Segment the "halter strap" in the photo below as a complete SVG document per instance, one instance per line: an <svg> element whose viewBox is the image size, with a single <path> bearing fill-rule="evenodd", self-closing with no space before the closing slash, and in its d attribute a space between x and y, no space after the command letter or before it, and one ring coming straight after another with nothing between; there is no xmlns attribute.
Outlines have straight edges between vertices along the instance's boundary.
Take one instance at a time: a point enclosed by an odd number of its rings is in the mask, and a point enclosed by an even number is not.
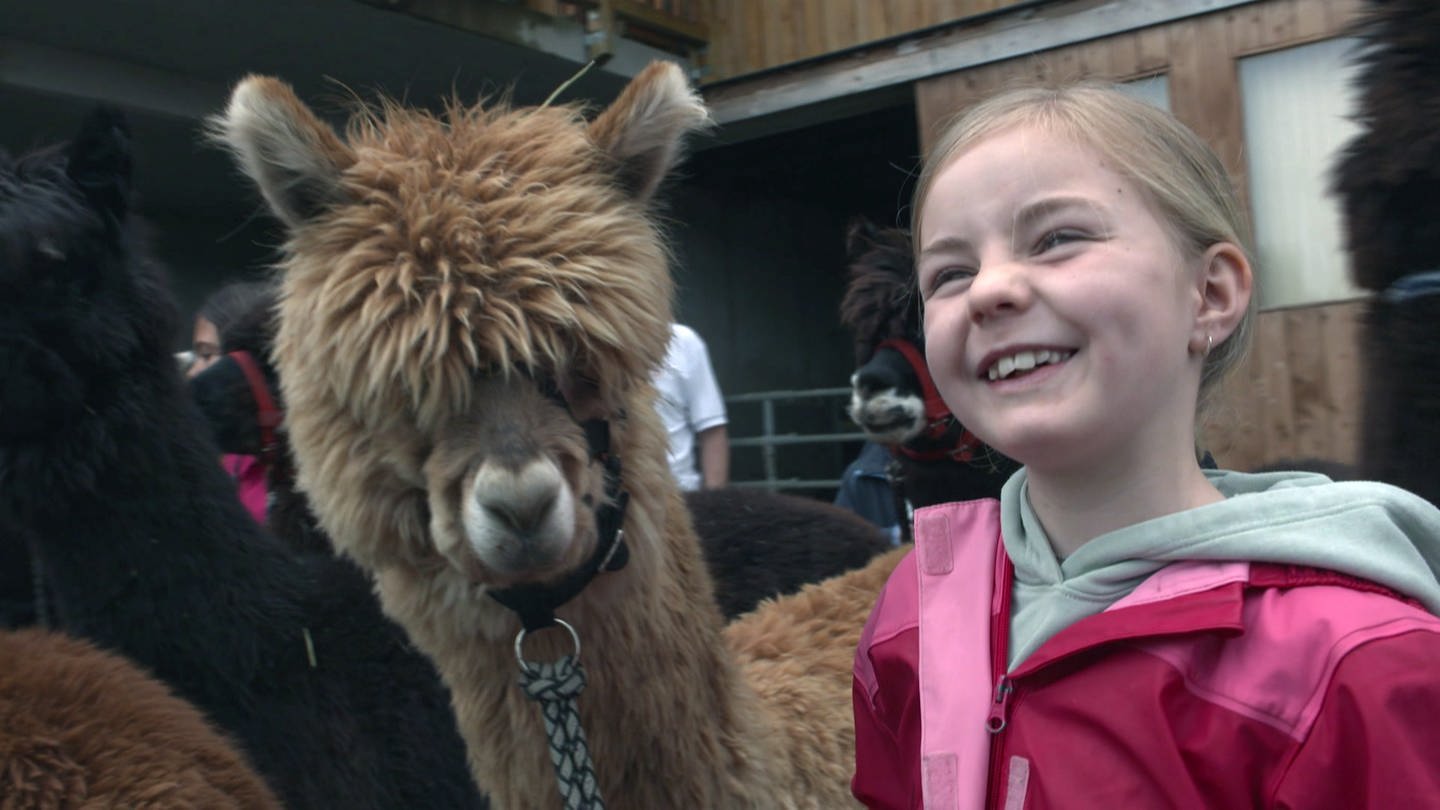
<svg viewBox="0 0 1440 810"><path fill-rule="evenodd" d="M586 562L557 582L546 584L524 584L486 592L496 601L517 614L525 631L533 631L554 625L557 621L554 611L575 597L601 572L621 570L628 562L629 552L624 542L623 523L629 496L621 487L622 471L620 458L611 451L610 422L604 418L578 422L586 436L592 460L602 464L605 476L604 501L594 509L597 532L596 547ZM544 394L569 412L569 405L554 386L541 384Z"/></svg>
<svg viewBox="0 0 1440 810"><path fill-rule="evenodd" d="M898 338L882 340L875 349L888 348L900 353L911 367L920 385L924 407L924 415L927 426L917 439L936 446L921 449L906 443L893 448L895 452L917 461L934 461L949 459L967 462L973 460L981 444L978 438L957 421L941 397L921 353L911 341Z"/></svg>
<svg viewBox="0 0 1440 810"><path fill-rule="evenodd" d="M281 465L278 440L276 432L285 417L283 411L277 406L258 364L248 351L238 350L227 354L238 366L246 378L257 407L257 422L261 439L261 459L269 467L278 469Z"/></svg>

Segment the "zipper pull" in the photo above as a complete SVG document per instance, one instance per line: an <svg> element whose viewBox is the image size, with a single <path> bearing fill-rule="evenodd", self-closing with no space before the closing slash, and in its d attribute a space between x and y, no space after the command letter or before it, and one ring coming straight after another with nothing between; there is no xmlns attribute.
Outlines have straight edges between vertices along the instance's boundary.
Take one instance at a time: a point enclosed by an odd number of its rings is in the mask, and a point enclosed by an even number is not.
<svg viewBox="0 0 1440 810"><path fill-rule="evenodd" d="M991 709L986 724L987 730L992 734L997 734L1003 731L1007 725L1009 702L1010 696L1014 690L1013 684L1007 675L1002 674L997 681L995 694Z"/></svg>

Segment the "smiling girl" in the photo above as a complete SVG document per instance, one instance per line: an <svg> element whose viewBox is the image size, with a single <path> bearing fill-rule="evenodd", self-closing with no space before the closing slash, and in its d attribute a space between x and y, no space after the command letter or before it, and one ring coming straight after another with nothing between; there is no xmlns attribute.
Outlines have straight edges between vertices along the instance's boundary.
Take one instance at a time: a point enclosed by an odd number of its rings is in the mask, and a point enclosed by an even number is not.
<svg viewBox="0 0 1440 810"><path fill-rule="evenodd" d="M856 797L872 808L1333 808L1440 807L1440 650L1440 511L1410 493L1378 483L1335 483L1317 474L1202 471L1194 448L1197 419L1221 379L1244 353L1253 312L1252 277L1240 204L1221 164L1199 138L1166 113L1107 87L1079 86L1006 92L968 111L941 138L919 178L913 225L928 363L945 403L980 439L1025 465L1003 488L1001 499L932 506L915 514L916 551L895 571L867 625L855 660Z"/></svg>

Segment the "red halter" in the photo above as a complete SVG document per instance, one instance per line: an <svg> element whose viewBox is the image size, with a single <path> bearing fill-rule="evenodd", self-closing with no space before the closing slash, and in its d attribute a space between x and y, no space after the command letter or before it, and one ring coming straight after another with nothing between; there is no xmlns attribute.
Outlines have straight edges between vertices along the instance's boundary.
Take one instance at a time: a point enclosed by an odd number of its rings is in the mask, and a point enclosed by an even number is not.
<svg viewBox="0 0 1440 810"><path fill-rule="evenodd" d="M229 357L235 361L248 381L257 409L257 421L261 438L260 458L265 465L273 470L281 470L281 461L276 430L283 421L284 414L276 405L260 368L249 352L241 350L228 353Z"/></svg>
<svg viewBox="0 0 1440 810"><path fill-rule="evenodd" d="M881 341L876 348L890 348L900 353L910 365L920 385L924 404L924 415L927 426L917 439L939 443L937 447L923 450L901 444L894 451L918 461L933 461L945 459L968 462L973 460L976 452L981 446L980 440L958 422L943 401L929 372L924 358L913 343L904 339L893 338ZM952 443L944 441L951 435L956 435Z"/></svg>

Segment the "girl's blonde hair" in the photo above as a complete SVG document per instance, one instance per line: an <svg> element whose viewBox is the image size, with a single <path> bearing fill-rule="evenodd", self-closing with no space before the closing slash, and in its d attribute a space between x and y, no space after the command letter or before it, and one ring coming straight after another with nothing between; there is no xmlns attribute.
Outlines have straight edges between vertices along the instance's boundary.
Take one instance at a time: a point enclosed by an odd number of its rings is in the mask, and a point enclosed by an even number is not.
<svg viewBox="0 0 1440 810"><path fill-rule="evenodd" d="M1033 126L1067 137L1097 152L1110 168L1128 179L1149 198L1173 234L1184 256L1197 257L1214 244L1229 241L1251 258L1249 233L1243 209L1223 164L1203 140L1167 112L1101 83L1081 83L1057 87L1027 87L1000 93L968 109L948 126L924 162L914 196L912 230L917 256L920 244L921 212L938 173L962 153L990 135L1014 127ZM1204 413L1222 379L1242 360L1248 348L1258 296L1253 294L1246 312L1230 337L1213 347L1203 363L1197 412Z"/></svg>

